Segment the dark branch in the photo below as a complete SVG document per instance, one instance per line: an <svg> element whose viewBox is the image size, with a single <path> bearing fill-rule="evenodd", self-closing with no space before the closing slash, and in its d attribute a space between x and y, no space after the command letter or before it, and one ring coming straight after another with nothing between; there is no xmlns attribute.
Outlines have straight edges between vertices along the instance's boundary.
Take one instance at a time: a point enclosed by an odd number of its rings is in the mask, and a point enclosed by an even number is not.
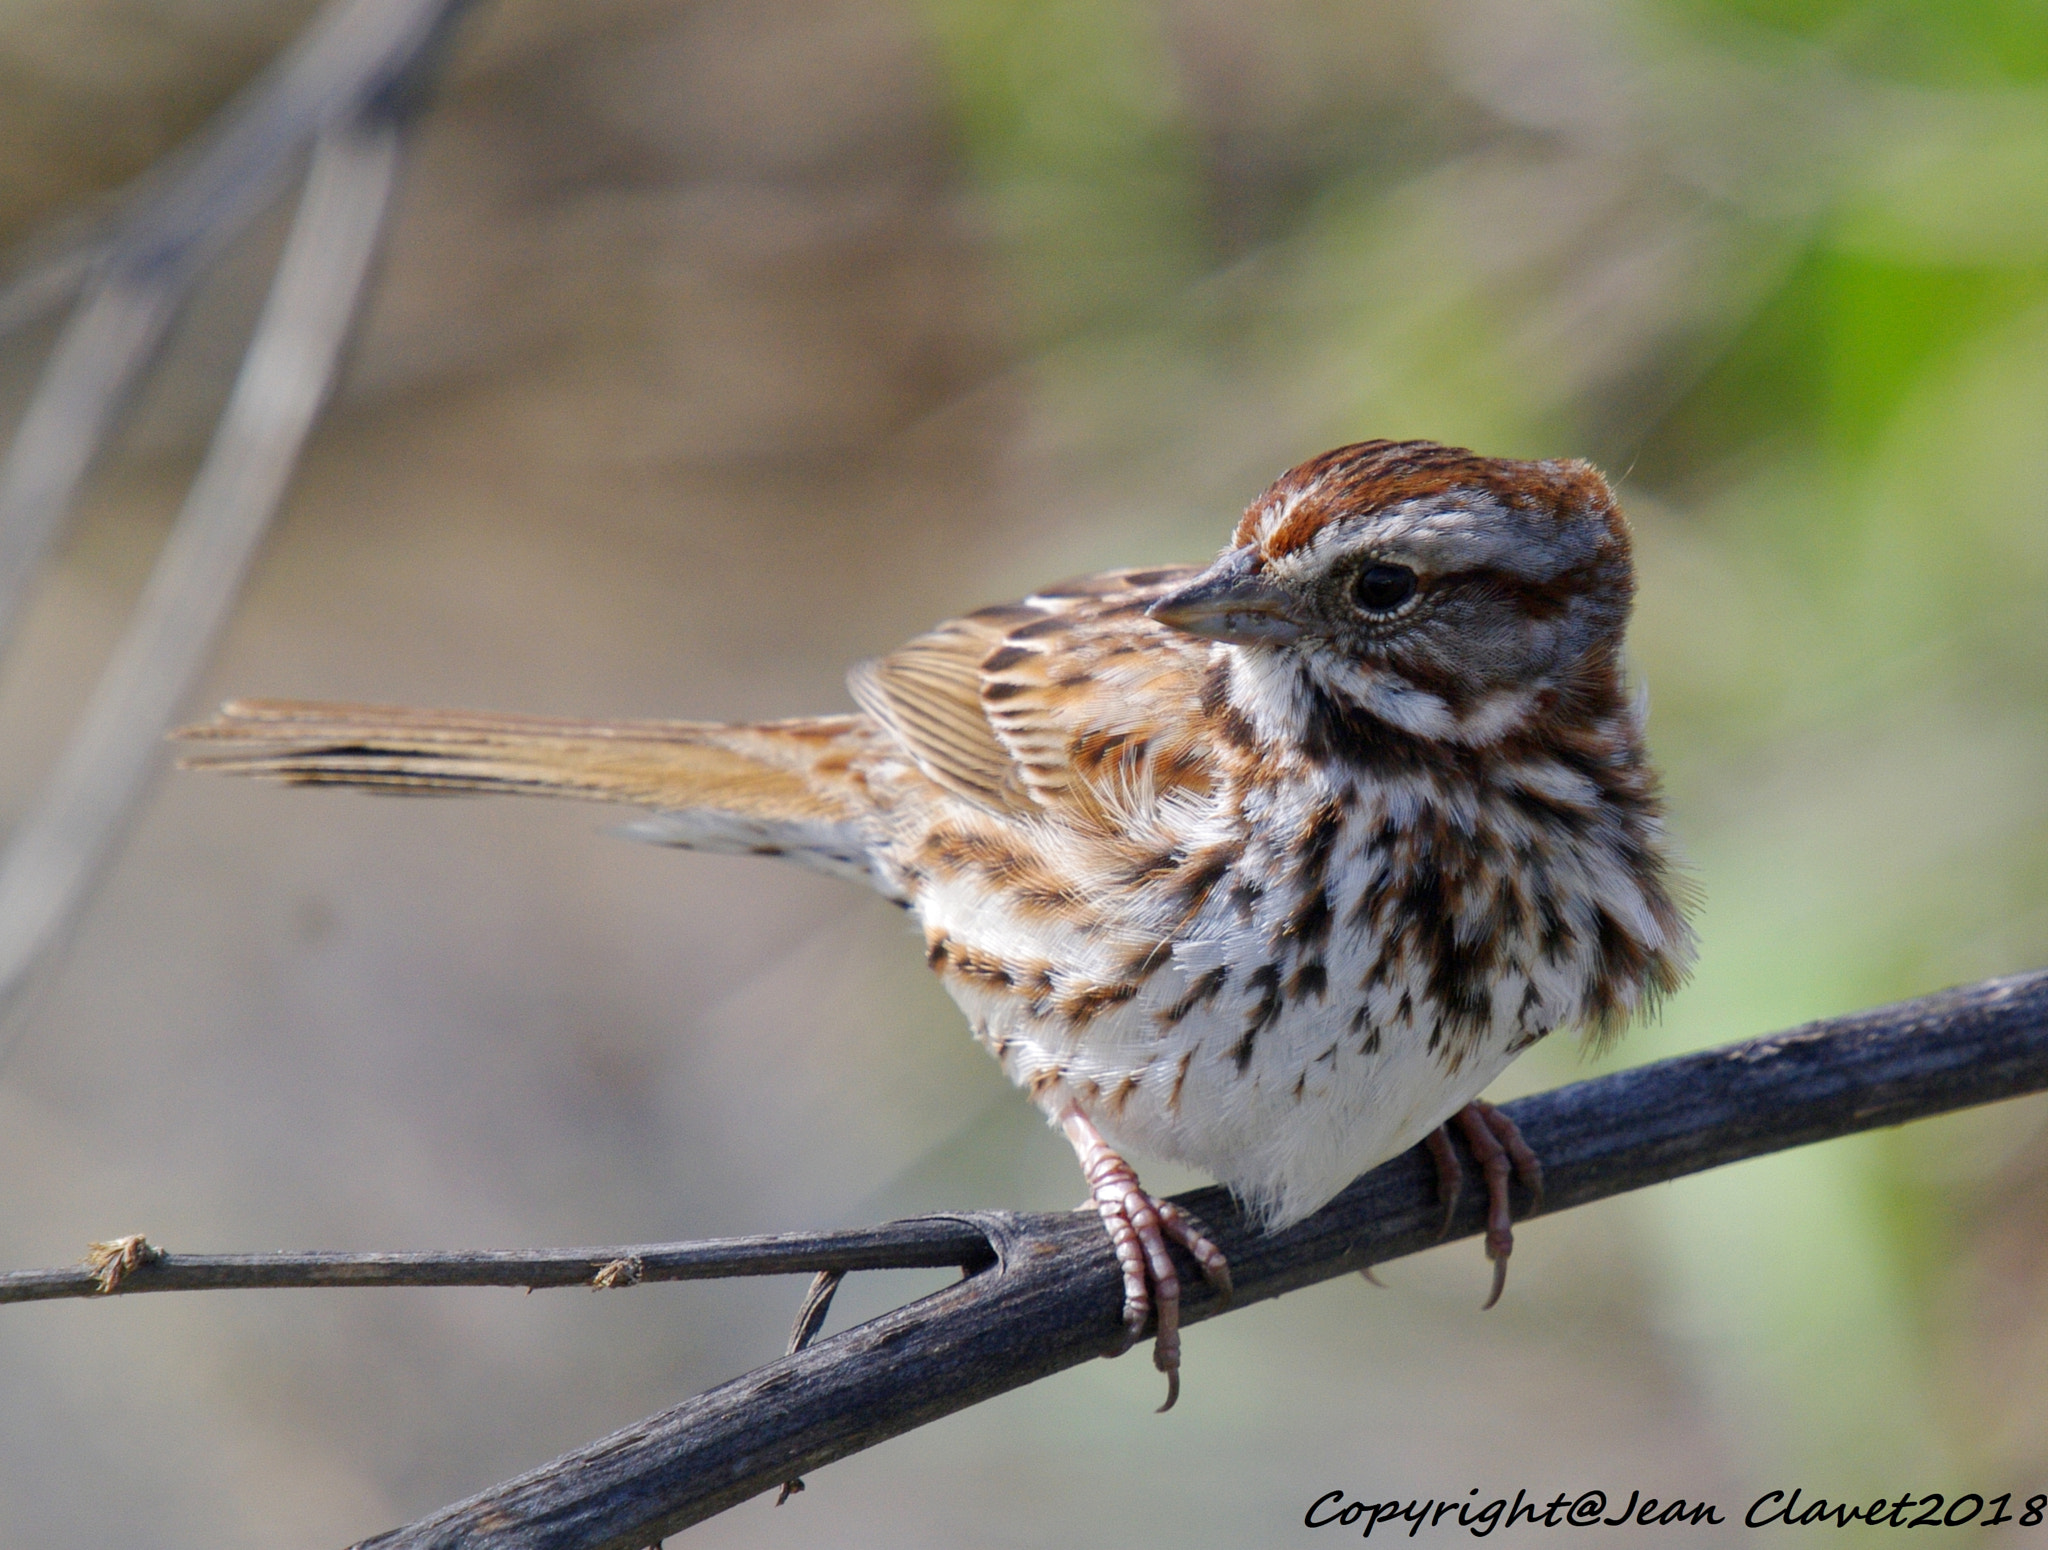
<svg viewBox="0 0 2048 1550"><path fill-rule="evenodd" d="M982 1219L1000 1256L995 1268L757 1370L411 1526L365 1542L379 1550L635 1550L806 1472L944 1415L1114 1349L1120 1333L1121 1279L1094 1216L991 1216ZM1572 1085L1507 1106L1544 1162L1548 1212L1750 1157L2048 1087L2048 972L1986 983ZM1368 1174L1309 1220L1270 1236L1247 1231L1220 1189L1183 1197L1218 1232L1242 1306L1441 1242L1433 1169L1413 1151ZM1222 1310L1198 1276L1187 1276L1183 1320L1193 1324ZM1484 1206L1475 1198L1455 1218L1452 1237L1480 1231Z"/></svg>
<svg viewBox="0 0 2048 1550"><path fill-rule="evenodd" d="M139 1238L106 1247L100 1266L0 1275L0 1302L94 1293L108 1263L120 1264L118 1291L321 1285L627 1285L639 1280L948 1265L979 1271L931 1296L788 1356L416 1524L364 1543L385 1550L633 1550L804 1473L951 1412L1117 1348L1122 1331L1120 1272L1093 1212L1057 1215L994 1213L928 1218L842 1232L624 1248L459 1254L170 1255L143 1250ZM1765 1153L2048 1088L2048 970L1973 986L1568 1086L1506 1106L1545 1163L1547 1213ZM1315 1217L1270 1236L1249 1229L1217 1188L1181 1198L1210 1225L1230 1258L1240 1306L1482 1230L1484 1202L1470 1198L1444 1234L1434 1168L1413 1151L1364 1176ZM1191 1325L1224 1310L1198 1276L1187 1277L1182 1319Z"/></svg>

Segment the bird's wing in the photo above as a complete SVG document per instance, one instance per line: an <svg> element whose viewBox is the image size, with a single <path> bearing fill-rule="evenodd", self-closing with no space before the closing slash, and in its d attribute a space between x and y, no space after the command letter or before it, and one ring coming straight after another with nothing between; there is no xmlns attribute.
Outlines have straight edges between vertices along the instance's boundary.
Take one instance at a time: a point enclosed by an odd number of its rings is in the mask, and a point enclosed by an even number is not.
<svg viewBox="0 0 2048 1550"><path fill-rule="evenodd" d="M960 796L996 811L1027 811L1032 804L1014 759L990 726L982 708L980 662L1000 646L1001 632L979 613L938 627L887 655L859 663L847 675L854 702L891 732L929 778Z"/></svg>
<svg viewBox="0 0 2048 1550"><path fill-rule="evenodd" d="M1194 728L1211 647L1146 617L1147 605L1197 570L1186 566L1106 573L1045 590L1019 603L981 610L917 638L895 652L856 667L849 681L858 705L893 734L933 781L994 811L1018 814L1053 812L1072 818L1113 816L1156 801L1158 796L1207 784Z"/></svg>

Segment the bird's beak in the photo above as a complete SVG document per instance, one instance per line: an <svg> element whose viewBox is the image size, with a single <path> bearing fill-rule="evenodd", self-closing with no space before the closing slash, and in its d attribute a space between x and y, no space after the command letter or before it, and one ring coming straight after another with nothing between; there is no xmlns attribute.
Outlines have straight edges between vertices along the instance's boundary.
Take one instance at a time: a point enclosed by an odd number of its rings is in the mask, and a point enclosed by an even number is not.
<svg viewBox="0 0 2048 1550"><path fill-rule="evenodd" d="M1248 546L1232 551L1189 583L1157 600L1147 610L1150 617L1172 627L1202 637L1239 644L1280 644L1299 638L1304 627L1293 611L1293 601L1264 574L1254 569L1258 551Z"/></svg>

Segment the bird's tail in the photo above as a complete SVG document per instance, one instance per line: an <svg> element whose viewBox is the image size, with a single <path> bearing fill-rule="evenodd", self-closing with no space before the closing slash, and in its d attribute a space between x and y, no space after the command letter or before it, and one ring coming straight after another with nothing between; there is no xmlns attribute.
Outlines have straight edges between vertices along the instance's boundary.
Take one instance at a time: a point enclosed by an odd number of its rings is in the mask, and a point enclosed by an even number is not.
<svg viewBox="0 0 2048 1550"><path fill-rule="evenodd" d="M638 837L706 850L781 853L825 870L869 877L866 855L867 802L851 763L860 739L856 717L838 716L744 725L657 721L595 722L338 703L238 699L223 706L215 719L173 733L182 741L232 745L184 757L182 766L298 784L333 785L400 794L498 793L559 796L629 804L654 811L631 831Z"/></svg>

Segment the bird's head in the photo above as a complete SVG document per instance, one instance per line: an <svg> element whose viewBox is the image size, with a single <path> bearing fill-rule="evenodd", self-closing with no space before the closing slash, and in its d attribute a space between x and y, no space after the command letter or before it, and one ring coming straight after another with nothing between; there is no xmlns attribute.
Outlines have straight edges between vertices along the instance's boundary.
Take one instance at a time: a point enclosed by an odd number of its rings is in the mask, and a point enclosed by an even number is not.
<svg viewBox="0 0 2048 1550"><path fill-rule="evenodd" d="M1372 441L1330 451L1287 472L1250 506L1222 556L1201 575L1151 604L1150 617L1173 628L1234 645L1232 698L1268 731L1282 731L1291 706L1319 691L1350 713L1361 712L1418 737L1476 746L1499 741L1549 714L1605 710L1620 697L1619 649L1634 589L1628 532L1602 476L1585 462L1500 460L1433 443Z"/></svg>

